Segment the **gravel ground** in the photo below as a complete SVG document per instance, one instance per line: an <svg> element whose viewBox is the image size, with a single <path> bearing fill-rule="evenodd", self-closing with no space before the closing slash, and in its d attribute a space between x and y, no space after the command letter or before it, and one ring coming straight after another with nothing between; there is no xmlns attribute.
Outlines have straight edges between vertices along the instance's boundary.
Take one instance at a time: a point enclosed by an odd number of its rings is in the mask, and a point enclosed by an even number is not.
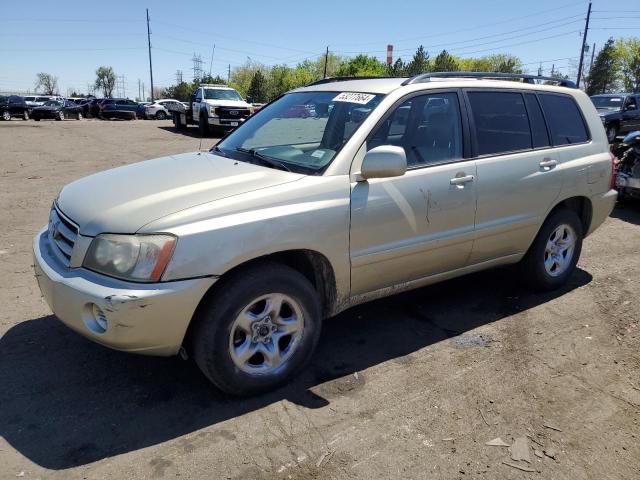
<svg viewBox="0 0 640 480"><path fill-rule="evenodd" d="M32 271L31 238L46 221L51 202L63 184L96 171L159 156L199 149L198 137L174 133L166 121L101 121L29 122L0 122L0 306L0 477L74 479L170 478L291 479L326 478L636 479L640 477L640 205L619 206L601 228L586 240L578 270L564 290L537 296L519 287L513 269L499 269L425 288L352 309L327 322L314 362L295 383L270 394L244 400L225 397L208 384L192 363L173 358L149 358L114 352L85 340L59 324L41 298ZM486 442L498 438L514 447L486 446ZM203 149L216 140L204 139ZM529 455L529 461L511 459Z"/></svg>

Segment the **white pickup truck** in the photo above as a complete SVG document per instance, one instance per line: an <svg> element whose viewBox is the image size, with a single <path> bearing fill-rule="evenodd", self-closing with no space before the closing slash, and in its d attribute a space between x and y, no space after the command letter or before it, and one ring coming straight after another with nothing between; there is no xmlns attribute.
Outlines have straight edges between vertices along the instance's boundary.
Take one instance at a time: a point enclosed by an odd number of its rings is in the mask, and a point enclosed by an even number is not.
<svg viewBox="0 0 640 480"><path fill-rule="evenodd" d="M174 124L177 129L184 129L187 125L194 124L199 126L201 135L207 135L211 132L216 133L223 133L234 129L244 122L253 112L251 104L246 102L236 90L225 85L211 84L203 84L192 94L189 104L189 108L183 109L171 109Z"/></svg>

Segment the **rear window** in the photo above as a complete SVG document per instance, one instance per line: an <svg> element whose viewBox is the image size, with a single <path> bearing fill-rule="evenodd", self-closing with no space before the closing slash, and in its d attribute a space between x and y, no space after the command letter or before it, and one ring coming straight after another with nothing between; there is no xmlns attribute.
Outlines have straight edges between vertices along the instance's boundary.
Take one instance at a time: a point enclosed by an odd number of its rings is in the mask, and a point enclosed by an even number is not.
<svg viewBox="0 0 640 480"><path fill-rule="evenodd" d="M557 146L587 142L589 139L589 135L579 108L572 97L566 95L554 94L537 94L547 121L551 133L552 145Z"/></svg>
<svg viewBox="0 0 640 480"><path fill-rule="evenodd" d="M475 127L478 155L486 155L513 152L532 148L531 130L525 107L523 94L515 92L486 92L470 91L468 95Z"/></svg>

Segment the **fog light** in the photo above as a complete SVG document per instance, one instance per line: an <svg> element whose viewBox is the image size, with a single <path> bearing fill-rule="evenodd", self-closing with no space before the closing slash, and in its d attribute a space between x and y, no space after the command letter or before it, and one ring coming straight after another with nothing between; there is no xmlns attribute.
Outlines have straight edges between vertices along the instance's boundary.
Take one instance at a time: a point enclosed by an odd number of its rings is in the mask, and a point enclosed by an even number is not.
<svg viewBox="0 0 640 480"><path fill-rule="evenodd" d="M98 334L102 334L106 332L108 327L108 320L105 313L103 311L98 305L92 303L85 306L84 322L86 327L93 332Z"/></svg>

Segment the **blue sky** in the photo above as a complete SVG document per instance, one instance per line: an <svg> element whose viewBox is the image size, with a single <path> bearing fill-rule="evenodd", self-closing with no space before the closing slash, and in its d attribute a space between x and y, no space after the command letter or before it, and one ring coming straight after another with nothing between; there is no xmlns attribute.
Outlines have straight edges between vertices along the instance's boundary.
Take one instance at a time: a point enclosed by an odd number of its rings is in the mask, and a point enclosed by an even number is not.
<svg viewBox="0 0 640 480"><path fill-rule="evenodd" d="M350 1L340 0L306 1L278 0L196 1L162 0L145 2L113 0L109 2L3 0L0 9L0 91L33 89L36 72L44 71L57 75L63 95L69 87L86 93L88 83L93 83L95 69L101 65L111 65L125 80L126 96L138 96L138 79L145 83L148 93L149 79L145 8L150 9L155 86L167 86L175 82L176 70L182 70L184 80L191 80L194 53L201 55L205 72L209 70L212 47L215 43L212 72L226 77L227 68L244 63L249 58L267 64L286 63L292 65L306 58L318 58L328 45L331 51L343 55L353 55L362 52L384 59L387 43L394 44L396 55L408 60L420 43L434 56L444 48L459 56L478 56L496 53L511 53L519 56L527 68L536 73L540 60L548 73L553 64L565 73L575 72L588 1L548 0L525 2L510 0L391 1L387 0ZM594 0L588 43L601 46L609 36L640 36L640 2L636 0Z"/></svg>

